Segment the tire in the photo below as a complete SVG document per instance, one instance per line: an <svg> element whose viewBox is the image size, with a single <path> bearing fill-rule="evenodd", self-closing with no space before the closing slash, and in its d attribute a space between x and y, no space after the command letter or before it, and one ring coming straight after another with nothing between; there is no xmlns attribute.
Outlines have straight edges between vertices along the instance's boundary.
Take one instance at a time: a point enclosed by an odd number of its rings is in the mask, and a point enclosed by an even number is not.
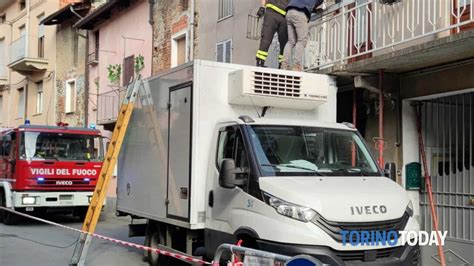
<svg viewBox="0 0 474 266"><path fill-rule="evenodd" d="M150 223L146 238L148 239L148 243L151 248L159 249L159 244L165 244L164 235L162 231L158 225L151 225ZM170 258L165 256L160 255L155 252L149 251L148 254L148 261L150 266L169 266L170 264Z"/></svg>
<svg viewBox="0 0 474 266"><path fill-rule="evenodd" d="M3 221L5 225L17 225L20 221L21 217L17 215L7 211L4 216L4 220Z"/></svg>
<svg viewBox="0 0 474 266"><path fill-rule="evenodd" d="M15 225L19 223L21 217L8 211L2 210L0 210L0 222L2 222L6 225ZM5 207L6 207L6 199L4 194L5 194L3 190L1 190L0 193L0 206Z"/></svg>
<svg viewBox="0 0 474 266"><path fill-rule="evenodd" d="M74 211L73 215L79 218L79 219L82 223L85 219L87 214L88 208L86 207L77 207Z"/></svg>
<svg viewBox="0 0 474 266"><path fill-rule="evenodd" d="M0 206L5 207L6 204L5 203L4 193L3 190L0 190ZM4 221L5 213L5 212L7 212L2 209L0 209L0 223L3 223Z"/></svg>

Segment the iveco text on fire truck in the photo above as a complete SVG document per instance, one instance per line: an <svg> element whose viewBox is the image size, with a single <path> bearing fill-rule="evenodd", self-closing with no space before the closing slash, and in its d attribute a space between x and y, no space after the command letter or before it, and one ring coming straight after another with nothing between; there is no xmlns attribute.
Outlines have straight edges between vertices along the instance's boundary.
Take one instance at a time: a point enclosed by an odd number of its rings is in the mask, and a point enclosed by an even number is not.
<svg viewBox="0 0 474 266"><path fill-rule="evenodd" d="M38 213L53 212L72 212L74 216L79 216L82 220L85 215L102 166L103 154L102 136L99 130L86 128L70 127L61 124L57 126L47 126L25 125L0 132L0 206L4 206L23 212L34 212ZM18 222L19 217L9 212L0 211L0 220L7 224L14 224Z"/></svg>

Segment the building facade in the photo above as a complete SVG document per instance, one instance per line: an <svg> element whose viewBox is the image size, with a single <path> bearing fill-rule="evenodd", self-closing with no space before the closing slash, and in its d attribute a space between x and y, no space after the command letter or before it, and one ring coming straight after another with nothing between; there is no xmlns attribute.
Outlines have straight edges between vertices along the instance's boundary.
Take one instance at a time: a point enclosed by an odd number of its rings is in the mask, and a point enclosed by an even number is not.
<svg viewBox="0 0 474 266"><path fill-rule="evenodd" d="M306 49L305 62L307 71L336 76L339 88L338 103L338 121L354 122L378 158L382 167L384 162L395 162L399 175L397 182L407 190L415 206L415 213L423 230L434 231L427 190L423 181L424 171L411 171L426 165L431 178L440 231L448 231L448 239L444 251L448 265L468 265L474 263L472 251L474 244L474 192L473 155L473 110L472 106L474 83L472 75L474 68L474 2L470 0L422 0L416 1L346 0L327 7L326 12L311 24L310 40ZM432 265L439 260L435 246L422 249L422 265ZM426 161L422 160L421 151L425 151Z"/></svg>
<svg viewBox="0 0 474 266"><path fill-rule="evenodd" d="M13 0L11 1L2 1L0 5L0 112L0 124L5 127L12 127L24 123L26 119L35 124L55 125L56 121L54 93L55 74L56 28L45 28L40 22L47 15L57 10L59 5L58 1L31 0L27 1Z"/></svg>

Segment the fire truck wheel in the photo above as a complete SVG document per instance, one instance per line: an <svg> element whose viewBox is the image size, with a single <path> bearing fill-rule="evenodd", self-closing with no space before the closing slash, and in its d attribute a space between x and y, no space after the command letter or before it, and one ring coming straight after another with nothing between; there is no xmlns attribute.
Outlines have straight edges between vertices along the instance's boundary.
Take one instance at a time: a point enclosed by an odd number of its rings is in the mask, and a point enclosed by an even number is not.
<svg viewBox="0 0 474 266"><path fill-rule="evenodd" d="M0 211L0 222L2 222L2 220L5 225L16 225L20 221L20 217L17 215L7 211L2 211L4 210ZM0 190L0 206L5 207L6 205L6 201L3 190Z"/></svg>
<svg viewBox="0 0 474 266"><path fill-rule="evenodd" d="M147 232L147 236L148 242L149 247L156 249L160 249L159 245L165 243L165 242L164 238L165 234L164 230L160 230L160 226L156 224L149 224ZM170 262L169 257L164 256L159 254L155 252L149 251L148 257L148 261L151 266L166 266L170 265Z"/></svg>
<svg viewBox="0 0 474 266"><path fill-rule="evenodd" d="M88 208L86 207L82 207L84 208L75 208L74 211L73 215L78 217L81 222L83 222L85 219L87 214Z"/></svg>

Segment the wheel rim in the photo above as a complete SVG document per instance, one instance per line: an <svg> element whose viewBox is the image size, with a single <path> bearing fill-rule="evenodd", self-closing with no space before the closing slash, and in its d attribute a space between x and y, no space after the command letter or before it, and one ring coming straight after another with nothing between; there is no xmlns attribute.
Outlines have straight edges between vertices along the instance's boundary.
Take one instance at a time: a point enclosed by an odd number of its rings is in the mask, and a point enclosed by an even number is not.
<svg viewBox="0 0 474 266"><path fill-rule="evenodd" d="M154 232L150 240L150 247L154 249L158 249L159 237L158 233L156 232ZM159 254L154 251L150 251L150 262L151 260L152 264L158 264Z"/></svg>

